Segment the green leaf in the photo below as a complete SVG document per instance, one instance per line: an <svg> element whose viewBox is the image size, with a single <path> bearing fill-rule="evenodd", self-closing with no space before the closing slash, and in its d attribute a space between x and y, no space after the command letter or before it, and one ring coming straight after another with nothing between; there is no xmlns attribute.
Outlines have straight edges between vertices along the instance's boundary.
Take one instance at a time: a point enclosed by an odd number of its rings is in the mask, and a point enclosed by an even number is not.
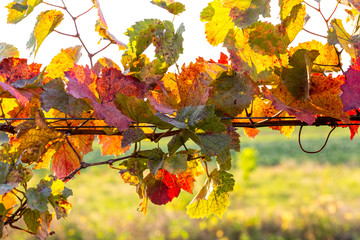
<svg viewBox="0 0 360 240"><path fill-rule="evenodd" d="M121 141L121 148L124 148L130 145L134 142L137 142L145 137L143 130L139 128L128 128L130 129L125 130L122 135L123 137Z"/></svg>
<svg viewBox="0 0 360 240"><path fill-rule="evenodd" d="M18 1L20 0L14 0L16 1L10 3L5 7L9 9L8 10L7 23L13 23L11 24L17 23L24 19L26 17L33 11L36 6L43 2L42 0L24 0Z"/></svg>
<svg viewBox="0 0 360 240"><path fill-rule="evenodd" d="M174 127L174 126L162 120L157 116L153 114L154 112L153 108L149 103L142 99L138 98L134 96L129 97L123 94L118 93L114 102L117 108L125 115L132 119L138 123L148 123L153 124L161 129L168 129Z"/></svg>
<svg viewBox="0 0 360 240"><path fill-rule="evenodd" d="M358 42L358 40L353 39L353 37L348 33L346 31L342 23L342 19L333 19L331 22L331 27L329 31L328 32L328 41L329 45L333 45L337 43L339 43L344 50L352 57L350 58L356 58L356 54L354 44Z"/></svg>
<svg viewBox="0 0 360 240"><path fill-rule="evenodd" d="M207 155L210 156L220 156L220 158L223 158L224 154L225 156L228 150L229 152L229 146L231 141L231 137L226 134L222 133L208 133L204 134L198 134L199 139L200 138L202 145L202 152Z"/></svg>
<svg viewBox="0 0 360 240"><path fill-rule="evenodd" d="M48 111L52 108L56 109L72 117L81 117L83 111L88 111L92 109L85 101L81 99L77 99L71 95L68 94L65 90L65 85L62 79L58 78L50 81L45 85L43 86L43 90L40 96L41 106L43 110Z"/></svg>
<svg viewBox="0 0 360 240"><path fill-rule="evenodd" d="M164 163L163 168L172 174L179 174L177 173L185 172L187 168L187 156L186 154L178 153L174 155L172 155L164 160Z"/></svg>
<svg viewBox="0 0 360 240"><path fill-rule="evenodd" d="M164 21L163 24L165 27L165 31L159 33L154 40L153 38L153 43L155 47L155 55L161 62L165 62L170 66L176 62L179 57L179 55L183 53L183 39L182 35L185 30L184 24L181 24L175 33L174 27L172 22L168 21Z"/></svg>
<svg viewBox="0 0 360 240"><path fill-rule="evenodd" d="M186 128L186 124L184 122L180 122L175 119L171 118L166 115L162 113L157 112L157 113L153 114L156 116L161 119L161 120L174 126L180 129Z"/></svg>
<svg viewBox="0 0 360 240"><path fill-rule="evenodd" d="M151 150L140 151L139 154L139 155L143 157L147 157L149 159L147 165L150 171L154 176L157 174L158 170L162 168L164 163L164 157L165 153L159 148L155 148Z"/></svg>
<svg viewBox="0 0 360 240"><path fill-rule="evenodd" d="M212 83L213 88L210 92L210 97L215 105L215 107L229 116L234 117L241 113L245 109L249 107L253 98L254 92L254 88L251 81L250 77L246 74L241 74L231 70L223 73Z"/></svg>
<svg viewBox="0 0 360 240"><path fill-rule="evenodd" d="M211 4L210 2L207 7L204 8L200 14L200 20L203 21L207 22L212 20L213 17L215 13L215 9L214 8Z"/></svg>
<svg viewBox="0 0 360 240"><path fill-rule="evenodd" d="M144 52L145 50L152 42L153 37L154 37L163 32L165 28L162 21L157 19L145 19L145 20L137 22L129 28L125 34L126 35L130 37L128 46L130 52L136 55L132 58L135 58Z"/></svg>
<svg viewBox="0 0 360 240"><path fill-rule="evenodd" d="M258 21L261 14L264 17L271 17L270 14L270 1L268 0L252 0L250 6L244 8L244 5L248 5L248 3L243 3L245 2L249 2L248 0L244 1L245 0L241 1L243 2L240 6L238 6L234 4L232 8L231 7L230 16L231 16L233 21L237 27L243 28L247 28L248 27L252 24ZM233 0L232 2L237 2Z"/></svg>
<svg viewBox="0 0 360 240"><path fill-rule="evenodd" d="M19 57L19 52L17 48L12 45L3 42L1 43L0 44L0 63L3 59L7 58L12 57Z"/></svg>
<svg viewBox="0 0 360 240"><path fill-rule="evenodd" d="M0 195L2 195L10 191L15 187L17 187L19 182L21 181L23 177L21 173L18 170L14 169L14 165L8 163L3 161L0 161Z"/></svg>
<svg viewBox="0 0 360 240"><path fill-rule="evenodd" d="M309 51L305 49L299 49L290 57L289 62L290 68L283 67L281 71L280 75L290 93L296 98L304 101L309 98L309 94L311 71L313 62L319 54L318 50L313 50Z"/></svg>
<svg viewBox="0 0 360 240"><path fill-rule="evenodd" d="M53 10L48 10L43 12L38 15L36 24L34 29L30 36L30 38L27 44L27 49L32 49L32 53L36 54L40 46L48 35L58 26L63 19L63 14L61 11Z"/></svg>
<svg viewBox="0 0 360 240"><path fill-rule="evenodd" d="M215 169L210 175L210 177L205 184L198 194L187 207L187 214L192 218L202 218L207 217L212 214L214 214L221 218L224 213L227 209L229 205L229 197L228 192L233 191L235 181L234 180L231 174L224 171L219 171Z"/></svg>
<svg viewBox="0 0 360 240"><path fill-rule="evenodd" d="M267 22L263 22L259 21L260 22L254 23L251 27L251 31L249 35L249 43L252 49L256 52L261 54L265 54L270 56L274 55L280 58L280 54L283 54L287 52L287 47L290 42L287 36L281 33L278 27L272 24Z"/></svg>
<svg viewBox="0 0 360 240"><path fill-rule="evenodd" d="M173 2L173 0L153 0L150 2L162 8L167 10L168 12L172 14L177 15L185 11L185 5L179 2Z"/></svg>
<svg viewBox="0 0 360 240"><path fill-rule="evenodd" d="M226 128L224 124L220 122L220 118L218 118L215 114L215 109L214 105L204 105L196 107L194 106L189 106L184 108L179 111L176 117L177 120L183 122L187 122L189 127L190 126L192 130L195 130L195 128L199 128L205 131L220 132L226 130Z"/></svg>
<svg viewBox="0 0 360 240"><path fill-rule="evenodd" d="M40 226L40 212L36 210L26 209L24 212L23 218L25 223L27 226L27 227L31 232L36 233L38 229Z"/></svg>
<svg viewBox="0 0 360 240"><path fill-rule="evenodd" d="M28 207L33 210L37 210L40 212L44 212L48 209L47 205L48 201L48 197L51 195L51 191L52 191L50 187L46 187L43 186L36 188L30 188L26 190L25 194L28 201Z"/></svg>
<svg viewBox="0 0 360 240"><path fill-rule="evenodd" d="M172 137L170 141L169 141L167 145L169 154L171 155L175 153L179 148L183 146L189 138L189 137L186 133L186 131L180 131L180 133Z"/></svg>
<svg viewBox="0 0 360 240"><path fill-rule="evenodd" d="M280 12L280 16L281 20L284 20L291 12L295 6L303 2L303 0L279 0Z"/></svg>

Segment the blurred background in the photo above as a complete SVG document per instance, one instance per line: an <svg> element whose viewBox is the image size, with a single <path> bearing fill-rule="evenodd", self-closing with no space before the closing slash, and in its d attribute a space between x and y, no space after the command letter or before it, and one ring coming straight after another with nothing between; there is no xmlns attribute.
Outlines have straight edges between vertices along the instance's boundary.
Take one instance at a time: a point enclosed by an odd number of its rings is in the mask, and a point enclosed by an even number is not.
<svg viewBox="0 0 360 240"><path fill-rule="evenodd" d="M215 216L204 219L190 219L186 214L186 207L206 180L201 177L197 179L194 195L182 191L179 197L164 206L156 206L149 203L147 216L136 210L140 202L136 193L135 187L125 184L116 170L103 166L88 168L66 185L75 193L69 200L73 205L73 209L68 218L58 221L54 219L51 229L57 233L48 239L71 239L75 240L110 239L219 239L223 240L270 239L274 240L291 239L347 239L360 239L360 160L359 135L351 141L349 129L336 128L323 152L316 154L305 154L298 146L298 127L289 139L276 131L264 129L252 140L244 135L242 129L238 130L241 135L241 153L233 153L233 168L231 172L236 180L235 191L230 194L230 207L221 220ZM331 127L305 127L302 132L301 140L305 150L317 150L322 146ZM86 155L85 161L98 161L101 156L99 145L94 144L95 151ZM10 231L8 239L34 239L27 234L17 231ZM47 171L41 170L38 174L44 175ZM167 147L163 142L159 147ZM33 179L35 185L39 179Z"/></svg>

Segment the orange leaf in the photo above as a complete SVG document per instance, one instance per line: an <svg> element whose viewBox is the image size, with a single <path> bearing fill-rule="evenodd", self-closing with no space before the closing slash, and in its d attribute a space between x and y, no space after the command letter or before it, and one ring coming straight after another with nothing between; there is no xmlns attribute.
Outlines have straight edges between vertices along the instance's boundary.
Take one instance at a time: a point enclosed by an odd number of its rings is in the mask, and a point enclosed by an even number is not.
<svg viewBox="0 0 360 240"><path fill-rule="evenodd" d="M129 150L130 146L124 147L126 148L121 148L121 143L123 136L118 135L108 136L104 135L100 135L98 136L99 142L100 145L101 143L101 150L102 156L106 155L110 155L114 154L115 156L116 157L124 153Z"/></svg>
<svg viewBox="0 0 360 240"><path fill-rule="evenodd" d="M74 151L67 142L62 142L64 143L58 143L61 144L57 151L54 155L52 166L52 172L53 170L55 176L59 178L64 178L80 166L80 160L82 161L82 157L79 153L80 159L79 161L78 157Z"/></svg>

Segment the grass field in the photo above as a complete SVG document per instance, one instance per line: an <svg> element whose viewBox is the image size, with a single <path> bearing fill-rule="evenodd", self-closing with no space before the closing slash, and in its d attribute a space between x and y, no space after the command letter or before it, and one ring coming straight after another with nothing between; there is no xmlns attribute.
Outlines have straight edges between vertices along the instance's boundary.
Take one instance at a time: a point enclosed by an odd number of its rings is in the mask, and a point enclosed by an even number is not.
<svg viewBox="0 0 360 240"><path fill-rule="evenodd" d="M134 187L125 185L117 172L104 166L87 169L67 185L74 191L74 196L69 199L73 205L73 210L67 219L52 223L52 229L57 233L48 239L157 239L241 239L310 239L360 239L360 148L358 137L350 142L348 129L336 129L322 153L312 155L303 153L298 146L296 133L289 139L273 131L266 130L253 141L245 137L241 137L243 153L252 148L257 152L257 167L249 176L249 180L244 180L241 168L241 153L233 153L235 167L232 171L236 180L235 190L231 195L231 200L229 209L222 219L212 216L206 219L190 219L186 214L186 206L194 196L185 192L165 206L155 206L149 203L148 216L143 216L137 209L139 201ZM315 150L321 147L329 128L305 128L302 136L303 144L306 149ZM97 161L101 157L96 144L95 151L86 157L87 161ZM33 239L26 234L11 232L8 239ZM204 179L198 178L197 190L203 185Z"/></svg>

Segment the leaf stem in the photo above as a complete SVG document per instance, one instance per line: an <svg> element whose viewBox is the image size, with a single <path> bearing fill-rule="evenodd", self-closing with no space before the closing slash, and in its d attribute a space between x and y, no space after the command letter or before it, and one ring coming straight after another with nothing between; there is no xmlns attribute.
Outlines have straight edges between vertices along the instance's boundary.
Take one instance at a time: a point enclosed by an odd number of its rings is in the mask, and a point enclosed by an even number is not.
<svg viewBox="0 0 360 240"><path fill-rule="evenodd" d="M323 38L327 39L327 37L316 33L310 31L304 28L301 30L303 30L309 33Z"/></svg>
<svg viewBox="0 0 360 240"><path fill-rule="evenodd" d="M43 3L50 6L56 7L62 9L66 9L62 6L56 5L49 3L43 1L42 3Z"/></svg>
<svg viewBox="0 0 360 240"><path fill-rule="evenodd" d="M82 162L80 167L79 167L72 172L68 175L63 178L62 181L66 182L74 177L76 173L83 169L85 169L89 167L103 165L110 165L118 161L120 161L128 159L134 157L141 157L134 154L120 158L111 159L104 161L99 162L91 163Z"/></svg>
<svg viewBox="0 0 360 240"><path fill-rule="evenodd" d="M59 34L71 37L73 37L77 38L77 35L69 34L61 32L55 29L54 28L54 32L58 33Z"/></svg>
<svg viewBox="0 0 360 240"><path fill-rule="evenodd" d="M92 55L92 57L104 50L109 47L112 43L110 41L110 43L98 51L90 55Z"/></svg>
<svg viewBox="0 0 360 240"><path fill-rule="evenodd" d="M77 19L87 13L94 8L94 5L86 11L82 13L75 17L75 19Z"/></svg>

